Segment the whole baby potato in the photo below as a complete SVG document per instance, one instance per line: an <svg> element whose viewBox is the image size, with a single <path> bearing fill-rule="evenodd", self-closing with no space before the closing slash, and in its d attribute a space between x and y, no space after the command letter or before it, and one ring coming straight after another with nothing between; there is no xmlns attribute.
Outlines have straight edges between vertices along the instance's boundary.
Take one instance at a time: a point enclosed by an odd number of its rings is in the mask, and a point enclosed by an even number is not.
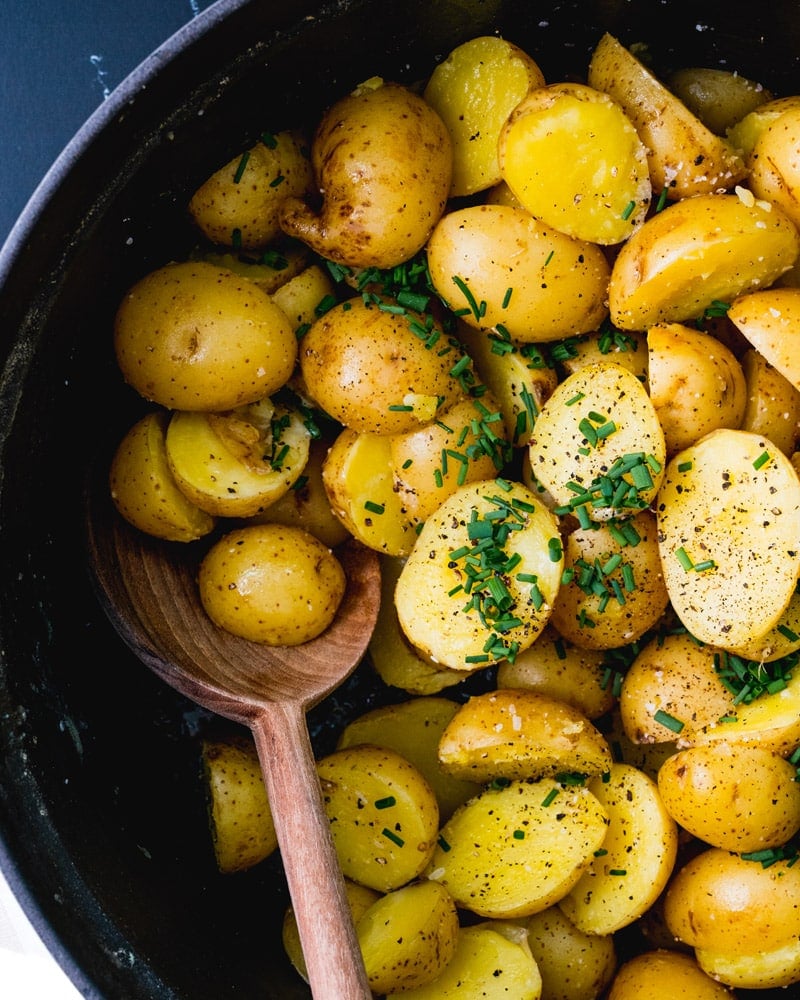
<svg viewBox="0 0 800 1000"><path fill-rule="evenodd" d="M797 942L800 932L800 868L789 861L778 861L767 867L720 848L711 847L688 861L673 878L664 898L664 915L667 926L676 939L692 947L727 954L769 952Z"/></svg>
<svg viewBox="0 0 800 1000"><path fill-rule="evenodd" d="M614 977L608 1000L674 1000L732 1000L732 994L725 985L715 981L702 970L691 955L673 950L657 949L639 954L624 964Z"/></svg>
<svg viewBox="0 0 800 1000"><path fill-rule="evenodd" d="M348 266L390 268L408 260L424 246L431 231L444 210L451 185L453 156L450 134L437 112L409 88L373 77L333 105L319 123L311 147L312 164L323 200L319 215L303 200L291 197L283 203L280 219L284 233L301 240L324 257Z"/></svg>
<svg viewBox="0 0 800 1000"><path fill-rule="evenodd" d="M550 1000L596 1000L611 980L617 965L615 942L612 935L587 934L577 928L563 913L559 906L555 905L528 918L525 923L529 946L540 972L543 983L543 996Z"/></svg>
<svg viewBox="0 0 800 1000"><path fill-rule="evenodd" d="M665 761L658 772L658 788L665 806L681 827L708 844L735 852L750 852L783 845L800 829L800 791L795 768L784 758L760 746L720 742L716 746L702 745L680 751Z"/></svg>
<svg viewBox="0 0 800 1000"><path fill-rule="evenodd" d="M388 435L407 432L431 422L440 407L454 403L462 394L462 387L452 370L463 354L461 350L442 351L442 343L433 344L420 337L412 327L416 314L399 314L381 308L379 303L356 298L341 303L323 314L301 340L300 368L306 392L321 409L348 428L361 432Z"/></svg>
<svg viewBox="0 0 800 1000"><path fill-rule="evenodd" d="M146 275L126 293L117 311L114 324L114 345L119 366L125 380L146 399L168 408L190 411L224 411L267 397L284 385L291 375L297 355L297 341L288 318L268 295L247 279L205 262L170 263Z"/></svg>
<svg viewBox="0 0 800 1000"><path fill-rule="evenodd" d="M504 205L478 205L449 211L437 224L428 243L428 261L432 283L441 297L469 325L481 330L504 329L510 337L524 343L553 341L595 329L607 315L606 296L610 268L600 246L573 238L538 221L525 210Z"/></svg>
<svg viewBox="0 0 800 1000"><path fill-rule="evenodd" d="M346 580L342 566L330 549L303 529L270 524L248 526L229 532L212 547L201 562L198 578L201 600L208 615L219 627L249 640L270 645L297 645L315 638L330 624L344 595Z"/></svg>
<svg viewBox="0 0 800 1000"><path fill-rule="evenodd" d="M258 142L213 173L196 191L189 202L189 213L196 224L208 239L221 246L239 246L244 249L262 248L282 234L279 221L279 208L288 196L302 197L312 189L313 177L305 139L299 132L285 131L274 134L265 133Z"/></svg>
<svg viewBox="0 0 800 1000"><path fill-rule="evenodd" d="M786 111L764 129L759 136L748 160L750 169L749 185L755 195L780 206L796 225L800 225L800 108Z"/></svg>
<svg viewBox="0 0 800 1000"><path fill-rule="evenodd" d="M760 84L735 72L712 67L685 67L673 72L666 81L670 89L704 125L717 135L729 135L729 130L755 109L772 99L772 94Z"/></svg>

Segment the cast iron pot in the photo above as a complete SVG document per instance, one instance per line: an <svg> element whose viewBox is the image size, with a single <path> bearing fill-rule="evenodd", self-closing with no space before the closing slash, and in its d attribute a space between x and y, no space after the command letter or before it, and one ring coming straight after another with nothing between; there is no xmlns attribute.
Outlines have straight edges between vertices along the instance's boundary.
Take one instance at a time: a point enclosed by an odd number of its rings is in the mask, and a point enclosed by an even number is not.
<svg viewBox="0 0 800 1000"><path fill-rule="evenodd" d="M163 46L125 81L77 134L34 195L0 254L0 552L0 833L2 866L31 921L84 997L114 1000L219 1000L223 997L292 1000L310 995L283 955L279 931L287 897L278 858L240 875L220 877L214 869L198 772L198 738L216 724L135 661L98 609L87 572L81 496L88 465L105 443L120 436L136 406L112 363L111 318L124 290L146 271L187 253L195 236L184 215L189 194L217 167L262 133L314 120L324 107L372 74L413 83L457 44L477 34L498 32L534 54L549 80L583 73L603 29L627 43L647 41L658 71L695 64L733 69L781 93L800 92L800 10L794 0L753 7L743 1L587 0L342 0L322 6L297 0L219 0ZM342 693L315 710L311 725L321 753L328 748L337 727L355 712L400 694L382 689L366 665Z"/></svg>

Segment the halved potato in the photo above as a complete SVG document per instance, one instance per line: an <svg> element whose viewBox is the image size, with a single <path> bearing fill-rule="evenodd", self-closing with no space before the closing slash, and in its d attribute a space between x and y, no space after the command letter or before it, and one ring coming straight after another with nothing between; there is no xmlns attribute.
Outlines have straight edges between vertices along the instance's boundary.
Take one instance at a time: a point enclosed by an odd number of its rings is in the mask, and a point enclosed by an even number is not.
<svg viewBox="0 0 800 1000"><path fill-rule="evenodd" d="M743 294L734 301L728 311L728 317L756 350L785 377L794 388L800 390L800 288L788 287L765 289Z"/></svg>
<svg viewBox="0 0 800 1000"><path fill-rule="evenodd" d="M417 537L413 522L394 487L391 454L391 440L388 436L365 433L345 427L334 441L323 464L322 477L332 510L354 537L370 548L394 556L408 555Z"/></svg>
<svg viewBox="0 0 800 1000"><path fill-rule="evenodd" d="M611 751L603 736L581 712L565 703L538 692L516 689L501 688L495 691L473 696L462 705L442 730L438 746L438 758L445 772L458 778L486 782L499 778L511 779L553 777L566 773L596 775L608 770L612 762Z"/></svg>
<svg viewBox="0 0 800 1000"><path fill-rule="evenodd" d="M743 160L726 140L714 134L640 61L612 35L605 33L595 48L589 65L588 84L607 93L621 105L632 122L647 150L653 189L658 192L666 189L677 199L727 190L746 177L746 168Z"/></svg>
<svg viewBox="0 0 800 1000"><path fill-rule="evenodd" d="M609 818L609 827L601 849L592 859L588 868L568 894L559 901L560 908L579 929L591 934L611 934L631 924L651 907L667 884L677 857L678 827L664 806L655 782L635 766L616 762L610 769L610 774L590 781L588 787L604 808Z"/></svg>
<svg viewBox="0 0 800 1000"><path fill-rule="evenodd" d="M619 244L643 223L652 198L646 147L620 104L598 88L576 83L556 83L533 90L511 112L499 136L498 153L502 178L526 210L548 225L575 238L603 245Z"/></svg>
<svg viewBox="0 0 800 1000"><path fill-rule="evenodd" d="M800 481L789 459L765 438L745 431L724 429L712 432L671 459L657 501L660 552L665 582L673 608L687 629L699 640L723 648L736 648L768 632L779 620L793 596L800 571Z"/></svg>
<svg viewBox="0 0 800 1000"><path fill-rule="evenodd" d="M667 323L651 327L647 335L649 360L650 396L664 431L668 454L673 454L692 444L710 431L724 427L735 429L742 423L747 403L746 383L741 364L732 352L713 336L683 324Z"/></svg>
<svg viewBox="0 0 800 1000"><path fill-rule="evenodd" d="M435 67L428 80L423 95L425 99L440 115L451 136L453 151L453 173L450 195L456 197L474 194L499 183L501 175L498 159L498 138L502 127L508 116L529 91L544 85L544 75L533 58L509 40L492 35L473 38L455 48Z"/></svg>
<svg viewBox="0 0 800 1000"><path fill-rule="evenodd" d="M166 450L166 433L169 417L166 411L156 410L139 419L125 434L117 446L109 469L109 484L112 501L119 512L129 523L145 533L171 541L190 542L210 534L216 523L215 517L191 501L179 487L169 467Z"/></svg>
<svg viewBox="0 0 800 1000"><path fill-rule="evenodd" d="M770 285L793 266L800 253L800 234L785 212L777 206L756 200L750 191L738 194L700 195L675 203L649 218L622 247L614 262L607 292L611 321L624 330L644 330L662 322L693 322L715 303L729 303L740 294Z"/></svg>
<svg viewBox="0 0 800 1000"><path fill-rule="evenodd" d="M309 455L310 434L300 411L264 399L225 413L205 413L190 411L176 411L171 416L166 434L166 451L171 471L179 487L192 502L213 515L225 517L248 517L262 511L287 493L303 472Z"/></svg>
<svg viewBox="0 0 800 1000"><path fill-rule="evenodd" d="M584 787L565 786L549 778L538 781L513 781L499 788L491 786L459 808L442 828L426 876L445 885L459 906L484 917L507 918L526 916L549 907L563 897L578 880L605 838L608 818L597 798Z"/></svg>
<svg viewBox="0 0 800 1000"><path fill-rule="evenodd" d="M616 515L627 516L647 508L656 495L662 478L666 452L664 435L655 409L644 387L631 371L610 360L584 366L563 380L545 403L536 422L529 446L532 473L560 506L577 513L579 507L589 520L603 520Z"/></svg>
<svg viewBox="0 0 800 1000"><path fill-rule="evenodd" d="M556 519L523 484L501 480L490 480L464 486L449 497L425 523L400 575L394 596L400 626L410 642L437 663L467 671L510 657L530 646L547 622L559 587L563 561L563 550Z"/></svg>

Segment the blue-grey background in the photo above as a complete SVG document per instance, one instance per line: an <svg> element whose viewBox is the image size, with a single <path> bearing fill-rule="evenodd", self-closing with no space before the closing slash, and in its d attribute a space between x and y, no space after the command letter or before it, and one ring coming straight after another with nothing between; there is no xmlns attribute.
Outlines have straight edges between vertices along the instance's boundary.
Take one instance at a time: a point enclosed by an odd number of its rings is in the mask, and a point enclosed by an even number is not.
<svg viewBox="0 0 800 1000"><path fill-rule="evenodd" d="M179 28L212 3L208 0L0 0L0 246L53 161L85 120L132 69Z"/></svg>

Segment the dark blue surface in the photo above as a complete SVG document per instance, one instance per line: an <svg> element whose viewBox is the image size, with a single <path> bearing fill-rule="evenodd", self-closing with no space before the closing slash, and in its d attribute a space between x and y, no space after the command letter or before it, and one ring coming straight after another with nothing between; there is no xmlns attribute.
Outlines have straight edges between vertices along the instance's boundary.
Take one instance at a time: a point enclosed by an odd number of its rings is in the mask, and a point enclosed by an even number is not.
<svg viewBox="0 0 800 1000"><path fill-rule="evenodd" d="M0 245L54 160L90 114L138 63L198 13L210 5L213 0L34 0L0 0Z"/></svg>

